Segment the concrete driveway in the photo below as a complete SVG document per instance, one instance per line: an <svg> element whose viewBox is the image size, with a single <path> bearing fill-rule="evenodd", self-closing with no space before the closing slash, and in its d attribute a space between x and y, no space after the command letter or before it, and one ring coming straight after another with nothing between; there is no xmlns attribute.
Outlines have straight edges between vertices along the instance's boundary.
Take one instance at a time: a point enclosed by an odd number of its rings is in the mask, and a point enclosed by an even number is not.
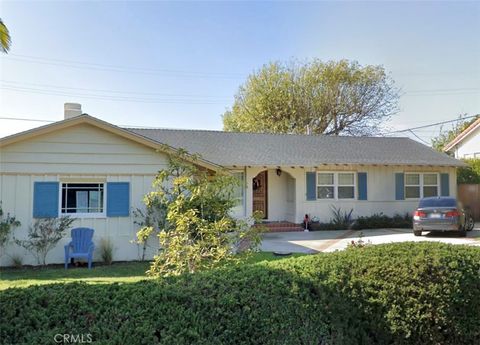
<svg viewBox="0 0 480 345"><path fill-rule="evenodd" d="M459 237L454 233L430 233L426 232L420 237L414 236L412 230L408 229L387 229L365 230L358 231L354 230L326 231L298 232L268 233L264 234L262 243L261 250L270 252L275 251L305 253L328 252L345 249L352 240L358 241L361 235L362 240L374 244L412 241L416 242L423 241L431 241L455 244L463 244L480 246L480 223L477 223L474 230L467 233L467 237L463 238Z"/></svg>

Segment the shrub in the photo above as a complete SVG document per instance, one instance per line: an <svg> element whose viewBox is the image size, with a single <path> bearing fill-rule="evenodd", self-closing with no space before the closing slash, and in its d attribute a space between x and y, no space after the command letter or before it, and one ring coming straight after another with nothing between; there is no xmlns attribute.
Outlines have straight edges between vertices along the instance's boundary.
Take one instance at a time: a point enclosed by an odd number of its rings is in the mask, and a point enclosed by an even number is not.
<svg viewBox="0 0 480 345"><path fill-rule="evenodd" d="M94 341L100 344L350 344L427 344L459 345L480 343L480 248L426 242L416 243L399 243L348 249L344 251L228 268L130 284L92 285L77 283L9 289L0 293L0 338L4 343L40 344L51 343L55 334L91 334Z"/></svg>
<svg viewBox="0 0 480 345"><path fill-rule="evenodd" d="M254 250L260 242L259 227L252 227L250 220L235 220L231 215L231 211L238 203L238 199L235 194L235 187L239 185L238 179L225 171L218 171L214 173L200 168L192 162L198 158L189 156L184 150L169 155L169 166L159 171L153 184L153 190L144 198L147 209L154 207L155 211L150 214L165 215L164 219L160 217L144 218L143 226L137 234L138 243L145 243L152 234L158 233L160 252L155 256L151 266L147 273L154 276L177 275L187 272L191 273L220 266L226 262L234 260L234 249L239 247L241 242L243 251ZM143 216L150 216L148 212Z"/></svg>
<svg viewBox="0 0 480 345"><path fill-rule="evenodd" d="M323 223L315 222L309 223L309 229L313 231L330 230L340 230L351 229L358 230L369 229L392 228L412 228L412 216L407 213L404 215L397 214L392 217L388 217L382 213L378 213L371 216L361 216L352 221L347 222L337 221L332 221L328 223ZM346 217L345 219L349 219L349 214L345 212L339 216L340 219Z"/></svg>
<svg viewBox="0 0 480 345"><path fill-rule="evenodd" d="M343 227L341 228L337 226L339 225L330 222L328 223L316 222L312 222L308 224L308 229L312 231L332 230L343 230L347 229Z"/></svg>
<svg viewBox="0 0 480 345"><path fill-rule="evenodd" d="M114 248L112 243L110 239L102 238L99 245L100 255L103 262L108 265L111 265L113 261L113 256Z"/></svg>
<svg viewBox="0 0 480 345"><path fill-rule="evenodd" d="M466 159L463 161L469 165L466 167L462 167L458 168L457 173L457 183L462 184L480 184L480 159L479 158L475 159Z"/></svg>
<svg viewBox="0 0 480 345"><path fill-rule="evenodd" d="M0 203L0 258L5 254L5 250L7 246L10 241L10 236L13 229L21 225L21 224L16 218L11 216L7 213L8 214L4 217L3 210L1 206L1 201Z"/></svg>
<svg viewBox="0 0 480 345"><path fill-rule="evenodd" d="M392 217L387 216L382 213L378 213L371 216L358 217L353 224L352 228L356 230L368 229L391 228L412 228L412 218L407 212L405 215L401 215L397 214Z"/></svg>
<svg viewBox="0 0 480 345"><path fill-rule="evenodd" d="M353 215L353 210L352 208L349 212L345 211L342 211L340 207L336 208L333 204L331 208L333 215L333 217L331 221L337 228L342 229L349 229L352 224L353 220L352 213Z"/></svg>
<svg viewBox="0 0 480 345"><path fill-rule="evenodd" d="M21 268L23 265L23 256L19 254L12 254L14 255L10 255L11 263L13 267L17 268Z"/></svg>
<svg viewBox="0 0 480 345"><path fill-rule="evenodd" d="M33 224L29 229L26 241L15 239L15 243L30 252L37 260L38 264L46 265L46 258L50 250L54 248L57 244L64 236L66 231L75 220L68 217L63 217L59 218L48 218L36 219Z"/></svg>

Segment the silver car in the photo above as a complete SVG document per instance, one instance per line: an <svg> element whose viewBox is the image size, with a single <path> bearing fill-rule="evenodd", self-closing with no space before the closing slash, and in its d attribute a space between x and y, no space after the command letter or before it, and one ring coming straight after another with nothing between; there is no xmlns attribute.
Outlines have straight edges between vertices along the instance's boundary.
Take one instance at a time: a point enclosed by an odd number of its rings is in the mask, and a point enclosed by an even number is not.
<svg viewBox="0 0 480 345"><path fill-rule="evenodd" d="M413 215L413 231L415 236L421 236L423 231L455 231L462 237L466 236L466 231L472 230L474 226L473 218L469 211L463 207L454 197L428 197L420 200L418 208L415 211Z"/></svg>

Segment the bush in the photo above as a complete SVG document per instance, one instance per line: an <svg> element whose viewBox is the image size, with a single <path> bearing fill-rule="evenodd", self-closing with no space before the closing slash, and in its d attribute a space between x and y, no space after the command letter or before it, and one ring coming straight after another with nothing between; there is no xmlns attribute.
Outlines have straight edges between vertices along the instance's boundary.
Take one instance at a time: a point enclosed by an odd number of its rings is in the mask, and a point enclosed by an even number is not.
<svg viewBox="0 0 480 345"><path fill-rule="evenodd" d="M317 222L312 222L308 224L308 229L312 231L316 231L335 230L346 230L346 228L344 227L340 227L336 224L332 222L327 223Z"/></svg>
<svg viewBox="0 0 480 345"><path fill-rule="evenodd" d="M356 230L368 229L391 228L412 228L412 218L407 212L405 215L401 215L397 214L392 217L389 217L381 213L370 216L362 217L358 217L353 224L352 228Z"/></svg>
<svg viewBox="0 0 480 345"><path fill-rule="evenodd" d="M109 238L102 238L100 242L99 249L101 258L104 263L108 265L111 265L113 261L113 257L114 249L113 245Z"/></svg>
<svg viewBox="0 0 480 345"><path fill-rule="evenodd" d="M349 229L353 223L353 219L352 214L353 214L353 210L352 208L349 212L345 211L343 211L339 206L338 208L333 205L331 205L331 209L333 214L333 218L331 219L331 223L333 223L337 228L342 229Z"/></svg>
<svg viewBox="0 0 480 345"><path fill-rule="evenodd" d="M39 344L51 343L55 334L91 334L94 342L101 344L356 344L480 344L480 248L426 242L416 243L400 243L349 249L339 252L307 256L253 265L247 265L131 284L91 285L76 283L4 290L0 296L0 338L5 343Z"/></svg>
<svg viewBox="0 0 480 345"><path fill-rule="evenodd" d="M18 269L22 268L23 264L23 256L19 254L12 254L14 255L10 255L11 261L12 266Z"/></svg>
<svg viewBox="0 0 480 345"><path fill-rule="evenodd" d="M47 218L35 219L34 223L29 229L27 239L21 240L15 238L15 243L30 252L37 260L38 264L46 265L46 259L48 254L65 235L65 233L70 227L74 220L68 217L62 217L58 218Z"/></svg>
<svg viewBox="0 0 480 345"><path fill-rule="evenodd" d="M392 217L388 217L382 213L378 213L371 216L362 216L357 218L351 223L343 223L336 221L332 221L328 223L313 222L309 223L309 230L315 231L330 230L345 230L350 228L355 230L389 228L412 228L412 216L407 213L404 215L397 214ZM345 211L345 216L349 216L348 215Z"/></svg>
<svg viewBox="0 0 480 345"><path fill-rule="evenodd" d="M260 232L262 228L250 226L259 217L254 214L250 219L235 219L230 212L239 203L235 190L241 183L236 177L225 171L212 172L201 168L194 163L198 157L192 157L185 151L181 150L169 155L169 165L158 172L152 186L152 191L145 196L146 212L137 213L142 219L136 223L142 226L137 233L137 243L145 245L149 238L156 234L161 249L155 257L147 273L154 276L179 275L183 273L192 273L219 267L230 261L234 261L235 252L232 248L242 247L242 251L254 251L261 241Z"/></svg>
<svg viewBox="0 0 480 345"><path fill-rule="evenodd" d="M462 167L458 168L457 173L457 183L462 184L480 184L480 159L466 159L463 161L469 165L466 167Z"/></svg>
<svg viewBox="0 0 480 345"><path fill-rule="evenodd" d="M5 217L1 204L0 200L0 258L5 254L5 250L8 245L10 241L10 236L13 229L20 226L21 224L16 218L11 216L7 213Z"/></svg>

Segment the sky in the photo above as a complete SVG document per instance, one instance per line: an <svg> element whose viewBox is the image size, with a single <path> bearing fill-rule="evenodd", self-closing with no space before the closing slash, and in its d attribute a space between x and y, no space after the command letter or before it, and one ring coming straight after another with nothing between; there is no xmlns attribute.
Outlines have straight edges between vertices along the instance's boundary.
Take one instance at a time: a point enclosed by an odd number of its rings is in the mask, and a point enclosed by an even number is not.
<svg viewBox="0 0 480 345"><path fill-rule="evenodd" d="M480 114L480 2L250 2L204 2L72 1L68 2L14 1L1 0L0 16L9 29L12 37L11 52L0 56L0 137L45 124L45 122L8 120L2 118L21 118L56 121L63 119L63 103L68 102L81 103L83 112L118 125L222 130L222 114L232 105L235 94L248 75L270 61L287 61L291 59L355 60L364 65L383 65L401 90L400 109L385 126L390 130L398 130L457 118L461 114ZM440 131L439 126L415 131L420 140L427 142Z"/></svg>

